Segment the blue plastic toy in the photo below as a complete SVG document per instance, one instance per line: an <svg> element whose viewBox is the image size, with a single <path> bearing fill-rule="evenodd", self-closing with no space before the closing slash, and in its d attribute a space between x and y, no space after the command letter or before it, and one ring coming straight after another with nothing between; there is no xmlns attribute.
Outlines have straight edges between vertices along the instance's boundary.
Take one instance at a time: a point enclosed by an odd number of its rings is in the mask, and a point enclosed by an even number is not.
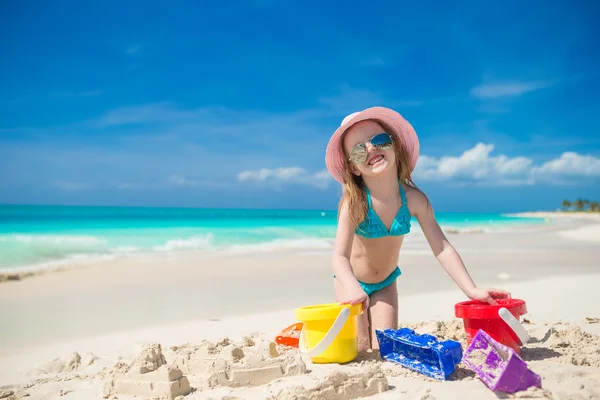
<svg viewBox="0 0 600 400"><path fill-rule="evenodd" d="M460 363L462 358L462 348L459 342L450 340L439 342L435 336L424 334L415 334L414 330L407 328L395 330L391 329L383 330L375 330L380 349L381 357L385 360L397 363L403 366L426 375L435 379L444 380L455 371L456 365Z"/></svg>

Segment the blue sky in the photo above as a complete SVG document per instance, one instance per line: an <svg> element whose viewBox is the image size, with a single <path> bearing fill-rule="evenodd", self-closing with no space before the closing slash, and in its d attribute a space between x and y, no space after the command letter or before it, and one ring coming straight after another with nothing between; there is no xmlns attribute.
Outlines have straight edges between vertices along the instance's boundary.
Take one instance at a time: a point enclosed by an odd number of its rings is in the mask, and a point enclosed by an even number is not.
<svg viewBox="0 0 600 400"><path fill-rule="evenodd" d="M3 1L0 18L0 203L335 209L341 187L325 173L324 154L329 137L346 114L377 104L395 109L413 124L421 140L421 157L413 178L429 196L437 211L512 211L556 208L564 198L600 200L600 56L596 48L600 30L597 20L599 7L595 1L464 2L457 8L442 2L344 2L249 0L221 5L205 2L108 1L100 2L52 1Z"/></svg>

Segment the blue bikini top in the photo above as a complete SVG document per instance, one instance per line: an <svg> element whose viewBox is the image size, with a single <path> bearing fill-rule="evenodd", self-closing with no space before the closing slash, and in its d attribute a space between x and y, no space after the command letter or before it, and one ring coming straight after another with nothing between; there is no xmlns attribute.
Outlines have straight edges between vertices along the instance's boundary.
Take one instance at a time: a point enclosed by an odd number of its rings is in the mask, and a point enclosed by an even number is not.
<svg viewBox="0 0 600 400"><path fill-rule="evenodd" d="M404 235L410 232L411 225L410 223L411 217L402 183L400 181L399 184L402 203L393 221L389 231L372 207L371 197L369 189L365 187L366 195L368 203L368 209L366 217L362 222L355 230L355 234L368 238L378 238L388 236L399 236Z"/></svg>

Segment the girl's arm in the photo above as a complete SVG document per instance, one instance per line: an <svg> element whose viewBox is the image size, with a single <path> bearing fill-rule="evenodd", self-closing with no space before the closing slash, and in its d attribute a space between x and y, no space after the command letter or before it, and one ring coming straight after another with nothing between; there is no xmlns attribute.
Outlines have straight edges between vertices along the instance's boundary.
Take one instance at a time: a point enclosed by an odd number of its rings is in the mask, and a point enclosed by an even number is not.
<svg viewBox="0 0 600 400"><path fill-rule="evenodd" d="M477 288L466 268L460 256L456 250L447 239L436 219L431 205L423 194L417 191L413 191L411 198L411 209L414 213L431 248L436 258L445 270L457 285L465 294L469 298L495 304L494 298L510 298L510 293L502 290L494 289L485 289Z"/></svg>
<svg viewBox="0 0 600 400"><path fill-rule="evenodd" d="M362 288L353 273L350 262L354 232L354 227L349 214L347 205L345 202L340 209L332 262L333 271L345 292L343 303L355 304L364 303L364 310L368 309L368 303L369 299L366 293Z"/></svg>

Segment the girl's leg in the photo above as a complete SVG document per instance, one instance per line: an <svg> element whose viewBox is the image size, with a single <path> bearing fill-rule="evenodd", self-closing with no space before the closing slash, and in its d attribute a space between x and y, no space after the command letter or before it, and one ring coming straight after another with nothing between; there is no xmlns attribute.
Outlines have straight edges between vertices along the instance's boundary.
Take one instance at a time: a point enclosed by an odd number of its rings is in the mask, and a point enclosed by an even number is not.
<svg viewBox="0 0 600 400"><path fill-rule="evenodd" d="M397 329L398 321L398 294L396 281L385 288L372 294L370 298L370 323L371 344L373 349L379 349L375 331L377 329L383 330L386 329Z"/></svg>
<svg viewBox="0 0 600 400"><path fill-rule="evenodd" d="M358 350L362 351L371 349L371 345L370 331L369 312L364 312L357 317L358 327Z"/></svg>
<svg viewBox="0 0 600 400"><path fill-rule="evenodd" d="M369 313L370 312L366 311L357 317L358 327L358 350L361 351L370 349L371 340L370 336L369 321ZM337 279L334 279L334 284L335 298L337 302L340 302L342 297L344 293L344 289Z"/></svg>

